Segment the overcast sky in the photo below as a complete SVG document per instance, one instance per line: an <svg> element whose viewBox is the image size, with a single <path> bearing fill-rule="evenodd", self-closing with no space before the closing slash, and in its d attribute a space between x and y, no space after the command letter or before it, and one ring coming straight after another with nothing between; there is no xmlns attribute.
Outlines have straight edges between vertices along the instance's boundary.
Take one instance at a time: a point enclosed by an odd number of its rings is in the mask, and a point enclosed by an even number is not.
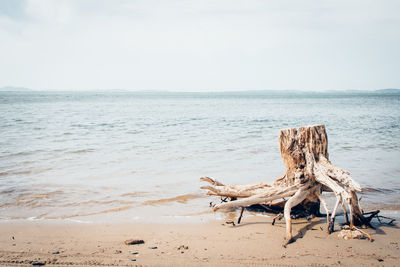
<svg viewBox="0 0 400 267"><path fill-rule="evenodd" d="M253 0L158 0L107 1L101 0L0 0L0 86L21 86L36 89L86 90L105 89L196 91L257 90L326 90L400 88L400 0L355 1Z"/></svg>

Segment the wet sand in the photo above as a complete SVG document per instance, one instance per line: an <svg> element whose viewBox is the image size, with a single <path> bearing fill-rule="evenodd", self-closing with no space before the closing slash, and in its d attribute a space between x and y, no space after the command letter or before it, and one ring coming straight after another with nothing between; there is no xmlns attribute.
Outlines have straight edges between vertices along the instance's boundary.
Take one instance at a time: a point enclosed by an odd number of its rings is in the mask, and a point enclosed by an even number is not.
<svg viewBox="0 0 400 267"><path fill-rule="evenodd" d="M375 230L371 229L366 230L374 239L374 243L367 240L343 240L338 237L338 231L328 236L323 219L315 219L310 222L299 220L294 221L294 233L296 241L285 248L281 246L284 237L285 227L283 220L272 226L270 217L244 217L241 225L231 226L222 222L157 224L139 223L90 224L68 223L64 221L46 221L4 222L0 224L0 266L31 266L35 261L44 263L48 266L58 265L89 266L93 265L106 266L253 266L351 266L398 266L400 259L400 232L398 227L380 226ZM124 245L126 239L143 239L146 243L137 245Z"/></svg>

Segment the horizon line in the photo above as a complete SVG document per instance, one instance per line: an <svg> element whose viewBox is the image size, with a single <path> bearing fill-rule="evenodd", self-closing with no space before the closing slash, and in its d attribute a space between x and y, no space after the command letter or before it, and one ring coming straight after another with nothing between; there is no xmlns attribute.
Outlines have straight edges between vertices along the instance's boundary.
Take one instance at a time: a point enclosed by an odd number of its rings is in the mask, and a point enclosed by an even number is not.
<svg viewBox="0 0 400 267"><path fill-rule="evenodd" d="M0 91L42 91L49 92L47 91L60 92L80 92L78 91L85 92L102 92L106 91L123 92L151 93L250 93L275 92L273 93L282 92L288 92L311 93L318 93L341 92L365 92L388 91L392 90L395 91L400 91L400 88L390 88L368 89L328 89L318 90L296 89L254 89L234 90L230 89L224 90L198 90L200 89L194 90L180 90L158 89L128 89L116 88L102 89L98 88L82 89L60 89L56 88L50 89L35 89L27 87L19 86L4 86L0 87Z"/></svg>

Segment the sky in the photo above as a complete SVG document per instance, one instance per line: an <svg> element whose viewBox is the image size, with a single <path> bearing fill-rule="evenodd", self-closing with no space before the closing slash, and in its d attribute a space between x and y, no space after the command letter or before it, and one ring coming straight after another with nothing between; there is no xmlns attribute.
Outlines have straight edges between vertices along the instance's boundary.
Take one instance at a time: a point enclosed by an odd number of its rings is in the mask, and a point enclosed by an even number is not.
<svg viewBox="0 0 400 267"><path fill-rule="evenodd" d="M396 0L334 0L195 0L108 0L0 0L0 86L18 86L41 90L99 90L115 89L138 90L201 91L272 90L371 90L385 88L400 88L400 1Z"/></svg>

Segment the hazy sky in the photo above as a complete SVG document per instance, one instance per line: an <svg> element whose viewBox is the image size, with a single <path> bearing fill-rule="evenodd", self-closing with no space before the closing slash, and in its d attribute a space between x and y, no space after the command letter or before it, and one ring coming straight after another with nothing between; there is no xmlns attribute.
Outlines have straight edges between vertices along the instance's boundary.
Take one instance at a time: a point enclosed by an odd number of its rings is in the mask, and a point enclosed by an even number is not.
<svg viewBox="0 0 400 267"><path fill-rule="evenodd" d="M0 0L0 86L21 86L37 89L109 89L199 91L290 89L312 90L400 88L400 0L355 1L253 0L158 0L105 1L100 0Z"/></svg>

